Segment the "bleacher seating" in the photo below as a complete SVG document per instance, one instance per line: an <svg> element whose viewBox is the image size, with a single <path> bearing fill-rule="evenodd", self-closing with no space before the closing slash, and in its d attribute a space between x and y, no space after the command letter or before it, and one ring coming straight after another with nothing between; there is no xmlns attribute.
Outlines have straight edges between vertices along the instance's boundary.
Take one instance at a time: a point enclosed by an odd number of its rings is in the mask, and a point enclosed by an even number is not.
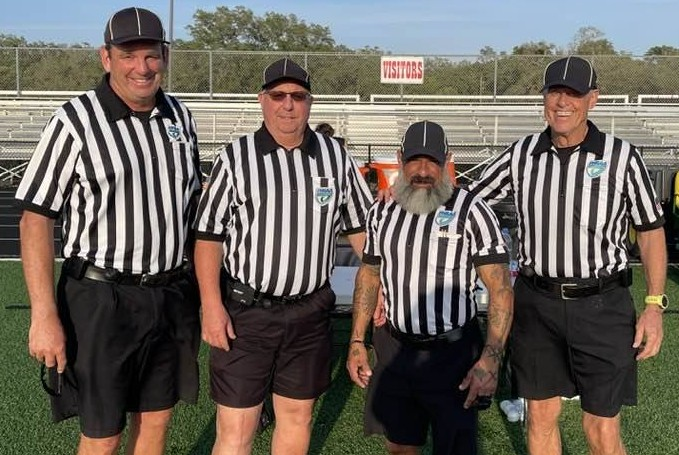
<svg viewBox="0 0 679 455"><path fill-rule="evenodd" d="M511 104L507 102L482 104L441 102L437 103L361 103L354 100L331 99L318 98L312 109L310 125L327 122L335 126L336 134L345 138L359 160L366 160L368 145L376 158L381 152L390 159L406 128L412 122L427 119L441 123L448 134L450 143L460 150L460 159L475 163L487 158L481 151L487 148L494 150L501 149L523 135L540 130L545 126L540 103ZM667 150L674 150L679 147L679 110L676 105L643 104L624 102L625 96L613 95L610 102L601 102L591 113L591 117L602 130L613 133L639 146L652 147L663 147ZM223 99L203 100L190 98L186 100L196 120L202 158L209 161L223 145L259 127L262 118L257 99L253 96L241 101L227 101ZM0 99L0 159L27 159L45 124L52 113L63 101L56 99L31 99Z"/></svg>

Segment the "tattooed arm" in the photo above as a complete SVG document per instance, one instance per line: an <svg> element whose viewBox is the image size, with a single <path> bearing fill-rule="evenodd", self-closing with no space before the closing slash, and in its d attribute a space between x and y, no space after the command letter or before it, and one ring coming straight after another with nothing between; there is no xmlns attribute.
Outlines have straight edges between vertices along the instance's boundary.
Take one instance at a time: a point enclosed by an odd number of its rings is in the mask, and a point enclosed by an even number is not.
<svg viewBox="0 0 679 455"><path fill-rule="evenodd" d="M372 374L364 341L365 333L372 319L377 303L380 283L379 270L379 265L371 265L363 263L357 272L353 297L353 321L346 366L352 381L362 388L366 387Z"/></svg>
<svg viewBox="0 0 679 455"><path fill-rule="evenodd" d="M502 264L490 264L477 267L477 272L489 291L490 302L488 307L487 324L487 333L485 345L479 359L474 365L460 385L460 389L470 388L464 406L468 407L473 403L477 396L489 396L494 393L498 383L498 373L503 357L504 349L511 326L513 315L513 290L511 285L507 266Z"/></svg>

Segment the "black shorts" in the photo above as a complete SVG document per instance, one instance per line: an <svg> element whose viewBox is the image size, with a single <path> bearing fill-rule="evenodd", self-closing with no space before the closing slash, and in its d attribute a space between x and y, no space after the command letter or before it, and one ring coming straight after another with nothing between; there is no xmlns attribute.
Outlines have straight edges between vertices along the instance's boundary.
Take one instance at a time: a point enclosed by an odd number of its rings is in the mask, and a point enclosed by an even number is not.
<svg viewBox="0 0 679 455"><path fill-rule="evenodd" d="M462 408L468 391L460 391L458 387L477 358L482 345L478 324L475 320L466 329L463 338L447 345L426 350L420 350L404 344L394 338L384 326L376 329L373 336L375 363L367 392L364 417L364 429L366 434L382 434L393 443L404 445L422 446L426 440L428 430L431 424L434 448L433 453L450 454L477 454L477 410Z"/></svg>
<svg viewBox="0 0 679 455"><path fill-rule="evenodd" d="M52 397L52 412L55 422L78 414L82 433L87 437L100 438L116 435L124 429L127 412L157 411L171 408L180 398L188 402L195 403L198 391L198 371L197 356L200 342L199 300L194 280L180 279L170 285L162 287L127 286L87 279L77 280L62 273L57 289L59 313L66 335L68 365L61 397Z"/></svg>
<svg viewBox="0 0 679 455"><path fill-rule="evenodd" d="M212 400L221 405L236 408L251 407L262 403L268 391L284 397L301 400L317 398L329 388L331 380L332 334L329 312L335 307L335 293L327 286L301 299L283 304L276 304L269 308L242 305L237 302L225 300L225 305L232 321L237 338L231 341L231 351L214 348L210 348L210 388Z"/></svg>
<svg viewBox="0 0 679 455"><path fill-rule="evenodd" d="M528 281L520 276L515 285L514 319L511 337L511 364L516 377L519 396L537 400L560 396L570 397L580 395L582 409L591 414L604 417L612 417L618 414L622 405L635 405L637 393L637 363L635 359L637 352L632 346L635 333L636 316L634 306L628 288L619 287L605 293L574 300L563 300L533 288Z"/></svg>

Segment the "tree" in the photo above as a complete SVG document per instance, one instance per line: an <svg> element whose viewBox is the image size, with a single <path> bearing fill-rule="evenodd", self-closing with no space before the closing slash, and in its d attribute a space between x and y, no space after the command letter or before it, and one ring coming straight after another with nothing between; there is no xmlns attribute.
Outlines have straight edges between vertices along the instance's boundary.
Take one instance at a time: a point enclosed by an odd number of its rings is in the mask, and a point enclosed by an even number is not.
<svg viewBox="0 0 679 455"><path fill-rule="evenodd" d="M27 47L28 43L24 37L21 37L10 34L4 34L0 33L0 47Z"/></svg>
<svg viewBox="0 0 679 455"><path fill-rule="evenodd" d="M494 60L497 56L497 52L490 46L485 45L479 52L479 56L477 60L480 63L486 63Z"/></svg>
<svg viewBox="0 0 679 455"><path fill-rule="evenodd" d="M537 42L532 41L518 45L513 47L512 51L512 55L555 55L556 51L556 45L552 43L549 43L543 40Z"/></svg>
<svg viewBox="0 0 679 455"><path fill-rule="evenodd" d="M194 23L187 28L194 42L178 42L176 46L181 48L202 49L295 51L330 51L335 50L335 43L328 27L312 24L308 24L293 14L285 15L273 12L268 12L262 17L258 17L249 9L242 6L237 6L232 9L224 6L218 6L213 13L199 9L194 15Z"/></svg>
<svg viewBox="0 0 679 455"><path fill-rule="evenodd" d="M584 27L581 27L576 33L569 47L570 54L587 55L612 55L616 54L613 44L609 40L605 38L605 34L597 28L592 26L588 26Z"/></svg>

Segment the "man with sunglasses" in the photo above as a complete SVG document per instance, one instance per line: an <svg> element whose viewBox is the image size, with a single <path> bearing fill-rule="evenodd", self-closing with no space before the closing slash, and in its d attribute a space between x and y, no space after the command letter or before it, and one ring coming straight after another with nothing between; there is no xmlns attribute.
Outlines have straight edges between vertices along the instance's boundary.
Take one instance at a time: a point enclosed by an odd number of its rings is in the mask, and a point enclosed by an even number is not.
<svg viewBox="0 0 679 455"><path fill-rule="evenodd" d="M330 313L335 303L335 296L329 285L338 233L343 230L355 252L360 256L365 238L365 220L371 196L354 160L334 138L312 131L308 124L312 101L310 77L306 70L288 58L283 58L267 66L259 99L264 121L260 129L229 144L215 160L208 186L200 201L196 222L196 267L203 307L202 337L210 346L210 393L217 406L215 454L250 453L265 395L272 391L276 422L271 447L272 454L306 454L310 440L312 411L315 400L329 387L332 344Z"/></svg>

